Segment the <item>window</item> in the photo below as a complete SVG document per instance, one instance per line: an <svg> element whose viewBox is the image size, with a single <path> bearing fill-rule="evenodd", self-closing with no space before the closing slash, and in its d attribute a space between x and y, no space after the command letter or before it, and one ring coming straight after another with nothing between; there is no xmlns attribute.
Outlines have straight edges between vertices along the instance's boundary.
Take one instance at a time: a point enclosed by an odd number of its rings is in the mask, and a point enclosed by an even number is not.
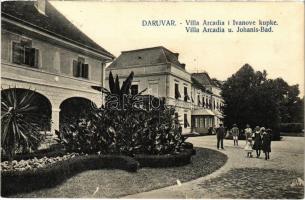
<svg viewBox="0 0 305 200"><path fill-rule="evenodd" d="M205 102L205 98L203 96L202 99L202 107L205 107L206 106Z"/></svg>
<svg viewBox="0 0 305 200"><path fill-rule="evenodd" d="M184 101L188 102L186 101L190 100L190 97L188 95L187 87L184 87Z"/></svg>
<svg viewBox="0 0 305 200"><path fill-rule="evenodd" d="M179 84L177 83L175 83L175 99L179 99L181 96L180 92L179 91Z"/></svg>
<svg viewBox="0 0 305 200"><path fill-rule="evenodd" d="M184 128L186 128L190 126L187 119L187 114L184 114Z"/></svg>
<svg viewBox="0 0 305 200"><path fill-rule="evenodd" d="M79 57L77 61L75 60L73 60L73 76L76 77L80 77L88 79L88 74L89 68L88 64L85 64L85 59L81 57Z"/></svg>
<svg viewBox="0 0 305 200"><path fill-rule="evenodd" d="M131 94L134 95L138 94L138 85L132 85L130 89L131 90Z"/></svg>
<svg viewBox="0 0 305 200"><path fill-rule="evenodd" d="M30 41L21 41L20 43L16 42L13 42L12 44L13 60L12 58L13 63L24 65L35 68L38 68L38 59L39 53L38 49L36 49L31 47L32 45Z"/></svg>
<svg viewBox="0 0 305 200"><path fill-rule="evenodd" d="M198 102L198 106L202 105L201 104L200 99L200 95L198 95L197 98Z"/></svg>
<svg viewBox="0 0 305 200"><path fill-rule="evenodd" d="M175 112L175 119L179 119L177 118L179 117L177 112Z"/></svg>

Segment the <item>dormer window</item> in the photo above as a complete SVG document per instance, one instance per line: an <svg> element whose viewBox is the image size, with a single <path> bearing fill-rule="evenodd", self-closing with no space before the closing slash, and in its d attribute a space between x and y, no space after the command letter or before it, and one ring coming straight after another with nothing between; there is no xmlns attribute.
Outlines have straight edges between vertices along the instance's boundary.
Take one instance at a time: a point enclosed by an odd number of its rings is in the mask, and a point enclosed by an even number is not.
<svg viewBox="0 0 305 200"><path fill-rule="evenodd" d="M81 57L79 57L77 61L75 60L73 60L73 76L75 77L79 77L83 78L88 79L88 74L89 68L88 64L85 64L85 59Z"/></svg>
<svg viewBox="0 0 305 200"><path fill-rule="evenodd" d="M20 41L22 42L13 42L12 45L12 59L13 63L24 65L35 68L38 68L38 57L39 53L38 49L32 48L32 46L31 41L25 40Z"/></svg>

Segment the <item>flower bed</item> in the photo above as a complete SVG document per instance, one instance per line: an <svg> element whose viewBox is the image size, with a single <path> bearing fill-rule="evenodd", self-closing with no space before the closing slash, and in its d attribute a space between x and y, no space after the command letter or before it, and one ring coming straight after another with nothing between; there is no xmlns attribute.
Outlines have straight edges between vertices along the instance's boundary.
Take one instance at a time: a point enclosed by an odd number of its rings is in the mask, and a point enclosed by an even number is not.
<svg viewBox="0 0 305 200"><path fill-rule="evenodd" d="M87 155L75 153L67 153L63 156L35 158L20 161L14 160L9 166L8 161L1 162L1 176L2 180L1 191L2 196L6 196L26 192L30 192L34 190L53 187L67 179L83 171L101 169L120 169L132 172L136 172L139 167L151 167L155 168L162 167L173 167L185 165L190 163L192 155L195 155L193 147L191 143L187 143L185 146L183 151L177 154L155 155L136 155L132 158L127 156L119 155Z"/></svg>
<svg viewBox="0 0 305 200"><path fill-rule="evenodd" d="M67 154L62 156L52 157L49 158L45 156L43 158L39 158L35 157L32 159L22 160L24 159L17 161L18 160L13 160L11 163L10 165L8 161L1 162L1 170L4 171L24 171L33 169L42 168L46 167L48 165L53 164L60 161L67 160L76 156L80 156L79 155L78 153L67 153Z"/></svg>
<svg viewBox="0 0 305 200"><path fill-rule="evenodd" d="M1 171L2 184L1 185L1 196L7 196L13 194L24 192L28 192L39 189L52 187L62 182L68 178L76 174L86 170L101 169L107 168L114 169L120 169L132 172L138 171L139 163L130 157L118 155L107 155L103 156L95 155L85 155L83 156L76 156L65 159L61 158L61 160L48 165L37 167L33 169L25 170L11 170ZM41 160L44 162L44 159Z"/></svg>

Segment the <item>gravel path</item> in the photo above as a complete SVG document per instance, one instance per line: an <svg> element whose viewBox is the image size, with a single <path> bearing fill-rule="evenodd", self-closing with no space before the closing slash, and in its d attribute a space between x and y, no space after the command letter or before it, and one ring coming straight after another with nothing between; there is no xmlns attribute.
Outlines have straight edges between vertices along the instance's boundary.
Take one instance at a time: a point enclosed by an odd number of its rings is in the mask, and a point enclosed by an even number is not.
<svg viewBox="0 0 305 200"><path fill-rule="evenodd" d="M124 197L125 198L213 198L300 198L304 198L304 188L290 185L298 178L304 179L304 138L296 137L284 137L282 141L278 141L272 142L272 146L271 159L266 161L262 158L247 158L243 148L245 141L240 141L240 147L233 147L233 140L225 140L225 150L220 151L225 153L229 158L226 164L222 168L207 176L179 185L172 186L152 191ZM207 147L215 150L216 139L215 136L206 136L204 137L197 137L187 139L199 147Z"/></svg>

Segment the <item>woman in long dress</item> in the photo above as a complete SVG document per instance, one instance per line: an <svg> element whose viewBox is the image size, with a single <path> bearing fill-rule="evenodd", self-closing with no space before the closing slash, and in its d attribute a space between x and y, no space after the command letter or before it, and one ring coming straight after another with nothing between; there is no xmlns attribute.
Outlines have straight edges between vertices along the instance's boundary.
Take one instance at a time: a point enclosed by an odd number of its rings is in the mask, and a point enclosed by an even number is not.
<svg viewBox="0 0 305 200"><path fill-rule="evenodd" d="M272 136L271 133L271 129L267 129L267 132L263 126L261 130L262 134L262 149L265 154L265 160L270 159L271 145Z"/></svg>
<svg viewBox="0 0 305 200"><path fill-rule="evenodd" d="M249 124L246 125L245 133L246 139L246 143L245 150L247 154L247 157L252 157L252 151L253 153L252 144L252 129L251 129Z"/></svg>
<svg viewBox="0 0 305 200"><path fill-rule="evenodd" d="M261 127L257 126L255 127L254 136L254 140L253 149L256 150L256 157L259 158L260 156L261 151L262 147L262 138L260 128Z"/></svg>

